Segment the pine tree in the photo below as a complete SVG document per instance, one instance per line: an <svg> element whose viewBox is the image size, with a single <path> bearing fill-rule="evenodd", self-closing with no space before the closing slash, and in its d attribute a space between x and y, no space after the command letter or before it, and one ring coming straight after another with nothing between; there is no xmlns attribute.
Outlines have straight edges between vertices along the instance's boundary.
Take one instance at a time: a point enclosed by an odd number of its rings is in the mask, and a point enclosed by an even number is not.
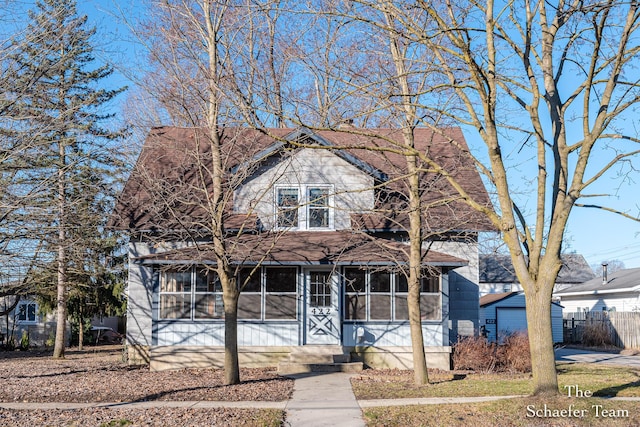
<svg viewBox="0 0 640 427"><path fill-rule="evenodd" d="M33 142L24 157L30 164L33 177L30 193L37 195L25 209L37 223L41 236L45 238L50 260L55 258L57 287L56 298L57 323L54 358L64 357L65 336L70 278L78 263L86 262L77 257L78 248L83 248L90 244L89 236L93 239L102 232L95 217L104 213L92 208L93 204L85 198L95 199L98 189L108 188L110 177L119 164L113 150L113 141L123 136L123 130L112 130L104 126L112 116L103 112L106 104L123 90L105 90L99 84L114 71L106 65L96 67L91 40L95 33L95 28L87 28L87 17L78 15L75 0L37 0L35 9L29 12L30 23L26 31L30 42L21 44L13 58L20 72L17 79L28 79L38 70L41 77L31 85L18 85L27 88L13 107L13 115L22 119L18 132L30 134Z"/></svg>

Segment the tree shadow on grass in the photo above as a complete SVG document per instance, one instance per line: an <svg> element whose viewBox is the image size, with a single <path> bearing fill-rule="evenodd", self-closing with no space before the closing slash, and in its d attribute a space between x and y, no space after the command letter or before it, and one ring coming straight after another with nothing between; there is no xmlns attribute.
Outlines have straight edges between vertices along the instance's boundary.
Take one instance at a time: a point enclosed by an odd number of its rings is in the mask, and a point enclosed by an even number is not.
<svg viewBox="0 0 640 427"><path fill-rule="evenodd" d="M618 395L622 391L626 389L632 388L636 388L640 387L640 379L638 380L617 386L605 387L598 390L593 390L594 396L603 397L614 397Z"/></svg>
<svg viewBox="0 0 640 427"><path fill-rule="evenodd" d="M190 387L178 389L166 390L144 396L131 401L122 403L123 404L153 401L168 401L172 395L178 395L182 393L200 392L204 394L195 397L186 399L182 398L174 399L180 401L196 400L201 401L223 401L227 402L240 401L239 399L231 399L225 400L217 398L208 399L205 391L210 391L219 390L227 388L243 387L244 386L249 387L253 384L259 384L273 382L291 381L289 379L282 377L275 377L277 378L261 379L255 379L243 381L240 384L234 385L214 384L210 386L204 386ZM263 399L249 399L249 400L272 401L272 399L265 398Z"/></svg>

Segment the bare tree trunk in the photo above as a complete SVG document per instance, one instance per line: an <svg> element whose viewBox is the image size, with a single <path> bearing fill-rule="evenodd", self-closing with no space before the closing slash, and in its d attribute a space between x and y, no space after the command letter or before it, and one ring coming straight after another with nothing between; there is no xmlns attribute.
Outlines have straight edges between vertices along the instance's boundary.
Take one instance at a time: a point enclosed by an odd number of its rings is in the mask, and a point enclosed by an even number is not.
<svg viewBox="0 0 640 427"><path fill-rule="evenodd" d="M232 279L230 284L226 288L223 294L225 318L225 356L224 360L225 368L225 385L240 384L240 374L238 354L237 335L237 319L239 292L237 291L236 280ZM235 293L230 291L236 289Z"/></svg>
<svg viewBox="0 0 640 427"><path fill-rule="evenodd" d="M66 191L65 174L66 172L64 168L65 160L65 146L63 142L59 141L59 149L60 163L58 173L58 213L59 217L58 234L58 248L57 301L57 316L56 333L53 358L64 358L67 309L66 302L67 293L66 260L66 249L64 245L66 238L65 232L66 206L66 199L65 195Z"/></svg>
<svg viewBox="0 0 640 427"><path fill-rule="evenodd" d="M422 239L421 226L421 202L419 188L419 177L416 156L407 156L407 162L409 174L410 207L409 216L410 225L409 230L410 251L409 260L408 296L407 300L409 317L413 359L414 380L417 385L423 385L428 383L428 376L424 346L420 308Z"/></svg>
<svg viewBox="0 0 640 427"><path fill-rule="evenodd" d="M551 299L546 292L525 292L527 319L534 388L534 395L553 395L558 393L558 387L557 376L555 366L555 354L552 346L547 344L553 341L551 319ZM549 315L540 315L543 313L549 313Z"/></svg>
<svg viewBox="0 0 640 427"><path fill-rule="evenodd" d="M78 336L79 343L78 344L78 350L82 351L83 350L84 332L84 324L82 320L82 318L79 323Z"/></svg>

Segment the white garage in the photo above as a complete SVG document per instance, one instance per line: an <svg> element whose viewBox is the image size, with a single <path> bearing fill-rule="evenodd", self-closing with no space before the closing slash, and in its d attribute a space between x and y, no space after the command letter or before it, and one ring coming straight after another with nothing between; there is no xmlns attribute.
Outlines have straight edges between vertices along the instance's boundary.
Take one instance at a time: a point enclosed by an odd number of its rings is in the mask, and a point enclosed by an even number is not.
<svg viewBox="0 0 640 427"><path fill-rule="evenodd" d="M488 294L480 298L480 307L479 322L481 329L481 333L485 333L489 340L494 341L499 340L506 335L515 332L527 332L526 310L525 295L521 292L506 292L508 293ZM562 306L556 303L552 303L552 330L554 342L563 342L562 317Z"/></svg>

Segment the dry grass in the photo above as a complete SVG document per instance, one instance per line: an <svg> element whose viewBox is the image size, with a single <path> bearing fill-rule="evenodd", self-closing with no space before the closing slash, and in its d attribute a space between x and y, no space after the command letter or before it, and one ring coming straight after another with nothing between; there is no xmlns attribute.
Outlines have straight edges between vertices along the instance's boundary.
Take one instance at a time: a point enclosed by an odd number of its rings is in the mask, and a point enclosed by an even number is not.
<svg viewBox="0 0 640 427"><path fill-rule="evenodd" d="M423 386L415 386L411 371L391 370L367 370L352 379L353 389L357 399L376 399L450 397L529 395L533 392L531 375L519 373L492 373L484 374L456 371L429 371L430 384ZM632 368L605 366L589 364L558 364L558 377L560 392L564 393L564 385L579 385L583 389L591 390L597 396L640 397L640 371Z"/></svg>
<svg viewBox="0 0 640 427"><path fill-rule="evenodd" d="M49 352L0 352L0 383L0 401L52 402L122 402L160 400L189 401L194 400L217 401L265 400L270 401L283 401L289 398L293 389L293 380L279 376L275 369L241 369L241 385L225 386L223 370L217 369L185 369L169 371L152 372L145 366L129 366L122 362L122 346L102 346L80 351L70 349L63 360L53 360Z"/></svg>
<svg viewBox="0 0 640 427"><path fill-rule="evenodd" d="M449 404L375 408L365 410L364 414L368 426L399 426L408 427L419 426L423 427L460 426L487 427L504 426L556 426L561 427L584 426L640 426L640 413L637 402L614 401L592 398L574 399L563 397L555 398L528 398L508 399L482 403ZM549 415L554 415L554 410L558 411L571 409L578 412L572 414L585 415L579 418L566 416L545 416L544 405L550 410ZM621 417L603 417L603 409L609 411ZM597 415L595 405L601 405Z"/></svg>

